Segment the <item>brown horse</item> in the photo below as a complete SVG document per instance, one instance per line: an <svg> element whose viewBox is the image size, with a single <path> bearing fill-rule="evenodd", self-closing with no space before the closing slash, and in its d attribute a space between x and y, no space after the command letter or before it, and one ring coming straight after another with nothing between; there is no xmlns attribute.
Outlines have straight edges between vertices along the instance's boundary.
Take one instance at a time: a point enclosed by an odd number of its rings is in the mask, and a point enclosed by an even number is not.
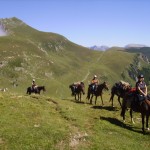
<svg viewBox="0 0 150 150"><path fill-rule="evenodd" d="M31 93L40 94L41 90L43 90L43 92L46 91L45 86L37 86L37 88L36 89L32 89L32 87L28 87L27 90L26 94L29 94L30 96Z"/></svg>
<svg viewBox="0 0 150 150"><path fill-rule="evenodd" d="M96 91L93 91L91 87L89 86L88 90L87 99L90 100L90 104L92 104L92 99L94 95L95 97L95 106L96 104L98 95L99 96L101 97L102 104L103 106L103 100L102 96L103 92L104 89L109 90L108 87L107 83L105 82L101 84L98 84Z"/></svg>
<svg viewBox="0 0 150 150"><path fill-rule="evenodd" d="M121 107L121 103L120 98L124 98L122 97L124 96L126 92L128 92L131 88L130 84L122 81L119 82L114 84L111 89L111 94L110 101L112 101L112 107L114 107L113 102L114 97L115 95L118 96L118 101Z"/></svg>
<svg viewBox="0 0 150 150"><path fill-rule="evenodd" d="M144 128L145 124L144 126L145 122L145 116L146 118L146 126L147 130L149 130L148 126L148 122L150 114L150 100L149 102L150 98L148 97L147 97L148 99L141 102L139 102L138 95L137 97L136 93L132 93L134 94L126 94L123 98L122 108L121 115L123 117L124 123L125 121L125 113L127 108L130 108L130 113L131 121L134 122L133 119L132 113L133 111L138 112L140 112L142 117L142 130L144 135L145 131L145 126Z"/></svg>
<svg viewBox="0 0 150 150"><path fill-rule="evenodd" d="M69 85L69 89L70 88L72 92L72 96L75 96L75 100L77 100L81 102L81 95L83 94L84 96L85 92L85 86L83 82L80 82L80 84L76 85L73 84ZM77 98L78 96L78 100ZM77 96L77 97L76 98L76 96Z"/></svg>

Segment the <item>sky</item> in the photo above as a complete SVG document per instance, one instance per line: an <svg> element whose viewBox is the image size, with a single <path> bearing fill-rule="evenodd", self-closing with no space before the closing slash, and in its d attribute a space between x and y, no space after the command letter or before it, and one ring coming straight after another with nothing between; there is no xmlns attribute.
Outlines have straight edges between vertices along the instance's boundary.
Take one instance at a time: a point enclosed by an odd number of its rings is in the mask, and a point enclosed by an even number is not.
<svg viewBox="0 0 150 150"><path fill-rule="evenodd" d="M71 41L75 43L83 46L88 47L95 45L99 46L106 45L110 47L115 46L120 46L122 47L128 44L142 44L150 46L150 0L0 0L0 18L7 18L16 17L21 20L25 23L34 28L40 31L56 33L62 35Z"/></svg>

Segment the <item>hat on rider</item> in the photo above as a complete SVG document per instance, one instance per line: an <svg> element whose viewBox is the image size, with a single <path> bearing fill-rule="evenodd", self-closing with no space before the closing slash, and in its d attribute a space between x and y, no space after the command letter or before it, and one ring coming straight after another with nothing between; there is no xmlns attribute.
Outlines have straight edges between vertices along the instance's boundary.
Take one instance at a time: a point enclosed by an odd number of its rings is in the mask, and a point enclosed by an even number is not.
<svg viewBox="0 0 150 150"><path fill-rule="evenodd" d="M97 78L97 75L94 75L95 78Z"/></svg>
<svg viewBox="0 0 150 150"><path fill-rule="evenodd" d="M33 82L35 82L35 79L33 79Z"/></svg>
<svg viewBox="0 0 150 150"><path fill-rule="evenodd" d="M137 77L140 78L144 78L144 76L145 75L141 74Z"/></svg>

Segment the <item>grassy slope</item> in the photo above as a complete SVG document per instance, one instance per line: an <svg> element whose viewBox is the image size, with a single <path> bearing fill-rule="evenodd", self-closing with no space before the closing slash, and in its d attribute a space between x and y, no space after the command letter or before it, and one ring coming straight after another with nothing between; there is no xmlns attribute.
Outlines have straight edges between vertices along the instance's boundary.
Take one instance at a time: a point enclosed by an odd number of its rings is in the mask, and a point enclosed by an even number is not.
<svg viewBox="0 0 150 150"><path fill-rule="evenodd" d="M25 150L33 150L42 149L46 150L51 149L65 150L74 149L78 150L81 149L90 149L126 149L130 150L135 149L141 149L148 150L150 145L149 142L149 138L150 134L142 135L141 130L141 123L140 114L134 112L134 117L136 124L134 125L130 124L129 112L126 113L126 123L124 124L120 115L120 109L117 101L115 101L116 108L111 108L109 101L108 103L109 95L105 91L104 98L105 107L100 107L101 103L99 98L97 106L86 104L85 95L82 99L82 103L77 103L70 97L67 99L59 100L61 99L54 99L50 97L34 95L30 96L26 96L4 93L0 95L0 119L1 117L0 126L1 124L0 133L0 149L16 150L20 149Z"/></svg>

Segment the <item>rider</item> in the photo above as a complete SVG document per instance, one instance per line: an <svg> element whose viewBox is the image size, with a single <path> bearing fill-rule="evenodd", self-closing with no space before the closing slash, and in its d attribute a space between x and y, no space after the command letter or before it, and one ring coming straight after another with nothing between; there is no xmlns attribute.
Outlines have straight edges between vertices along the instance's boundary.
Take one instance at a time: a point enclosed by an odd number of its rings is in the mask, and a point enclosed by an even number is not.
<svg viewBox="0 0 150 150"><path fill-rule="evenodd" d="M138 81L136 83L136 89L137 93L138 101L141 102L147 99L147 86L145 82L144 81L144 77L142 74L138 76Z"/></svg>
<svg viewBox="0 0 150 150"><path fill-rule="evenodd" d="M37 86L35 82L35 79L33 79L32 82L32 89L33 91L37 89Z"/></svg>
<svg viewBox="0 0 150 150"><path fill-rule="evenodd" d="M99 83L99 80L97 79L97 75L94 75L93 79L91 81L90 87L92 87L92 90L95 91L97 90L97 87Z"/></svg>

